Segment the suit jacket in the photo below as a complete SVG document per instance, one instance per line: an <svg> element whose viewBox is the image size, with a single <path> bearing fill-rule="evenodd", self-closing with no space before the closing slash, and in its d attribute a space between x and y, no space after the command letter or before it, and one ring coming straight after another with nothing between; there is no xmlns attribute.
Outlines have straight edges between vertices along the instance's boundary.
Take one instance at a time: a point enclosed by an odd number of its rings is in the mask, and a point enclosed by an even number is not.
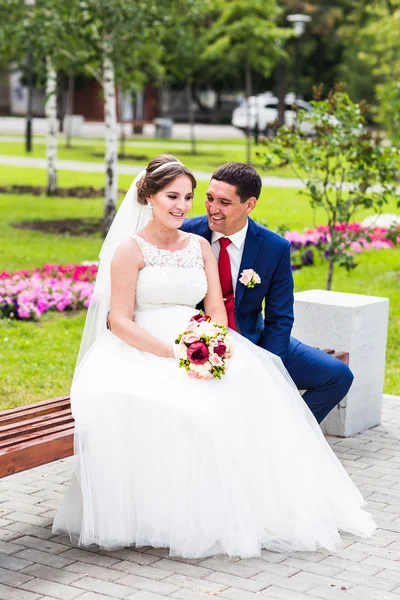
<svg viewBox="0 0 400 600"><path fill-rule="evenodd" d="M238 331L252 342L279 356L285 362L288 354L291 330L294 318L293 313L293 280L291 268L290 249L290 243L285 239L249 218L249 225L245 241L239 274L245 269L252 269L261 277L261 283L252 288L247 288L237 280L235 295L235 319ZM211 237L212 233L208 226L208 220L207 215L186 220L180 229L187 232L197 234L205 238L211 243Z"/></svg>

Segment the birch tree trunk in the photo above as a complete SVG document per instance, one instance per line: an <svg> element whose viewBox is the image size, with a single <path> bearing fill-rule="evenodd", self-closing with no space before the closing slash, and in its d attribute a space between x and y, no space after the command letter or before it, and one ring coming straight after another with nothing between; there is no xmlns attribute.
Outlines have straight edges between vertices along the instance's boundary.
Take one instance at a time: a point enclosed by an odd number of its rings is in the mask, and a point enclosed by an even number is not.
<svg viewBox="0 0 400 600"><path fill-rule="evenodd" d="M105 156L105 197L104 212L103 233L107 234L116 212L117 198L118 189L117 184L117 126L116 105L115 82L114 65L107 52L105 52L103 64L105 115L106 145Z"/></svg>
<svg viewBox="0 0 400 600"><path fill-rule="evenodd" d="M50 57L47 57L46 62L47 71L46 88L46 95L47 99L45 107L45 111L48 125L47 144L47 159L48 179L47 194L54 195L57 190L57 170L56 166L57 154L57 97L56 93L57 89L57 74L52 61Z"/></svg>

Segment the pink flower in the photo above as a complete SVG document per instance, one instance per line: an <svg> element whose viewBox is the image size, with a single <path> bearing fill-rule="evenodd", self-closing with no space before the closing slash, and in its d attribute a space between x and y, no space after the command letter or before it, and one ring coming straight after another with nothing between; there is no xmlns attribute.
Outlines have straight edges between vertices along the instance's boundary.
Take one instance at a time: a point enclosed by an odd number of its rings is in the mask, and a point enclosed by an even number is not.
<svg viewBox="0 0 400 600"><path fill-rule="evenodd" d="M205 322L209 322L211 321L211 317L207 315L201 313L197 313L199 314L193 316L190 320L191 321L195 321L198 323Z"/></svg>
<svg viewBox="0 0 400 600"><path fill-rule="evenodd" d="M252 269L246 269L242 271L241 276L238 281L247 287L251 288L255 287L255 285L260 283L261 279L259 275Z"/></svg>
<svg viewBox="0 0 400 600"><path fill-rule="evenodd" d="M226 345L220 342L214 349L214 353L221 357L225 354L226 349Z"/></svg>
<svg viewBox="0 0 400 600"><path fill-rule="evenodd" d="M207 346L202 342L194 342L189 346L187 351L188 359L192 363L200 365L205 363L208 359L209 353Z"/></svg>
<svg viewBox="0 0 400 600"><path fill-rule="evenodd" d="M220 356L214 353L209 358L209 362L214 366L221 366L223 365L223 361L221 357L220 359Z"/></svg>
<svg viewBox="0 0 400 600"><path fill-rule="evenodd" d="M246 286L250 283L252 276L251 272L248 272L251 270L247 270L243 271L239 280L242 284Z"/></svg>
<svg viewBox="0 0 400 600"><path fill-rule="evenodd" d="M186 344L192 344L197 341L198 341L198 337L194 334L187 334L182 337L182 342Z"/></svg>

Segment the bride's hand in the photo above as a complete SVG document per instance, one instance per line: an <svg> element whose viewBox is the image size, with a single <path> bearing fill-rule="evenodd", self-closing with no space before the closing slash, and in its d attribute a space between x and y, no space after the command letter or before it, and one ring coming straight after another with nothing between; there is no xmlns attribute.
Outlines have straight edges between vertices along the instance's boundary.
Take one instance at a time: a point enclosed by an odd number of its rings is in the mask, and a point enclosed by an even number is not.
<svg viewBox="0 0 400 600"><path fill-rule="evenodd" d="M175 358L175 355L174 350L172 346L167 346L166 344L165 348L165 352L162 357L165 358Z"/></svg>

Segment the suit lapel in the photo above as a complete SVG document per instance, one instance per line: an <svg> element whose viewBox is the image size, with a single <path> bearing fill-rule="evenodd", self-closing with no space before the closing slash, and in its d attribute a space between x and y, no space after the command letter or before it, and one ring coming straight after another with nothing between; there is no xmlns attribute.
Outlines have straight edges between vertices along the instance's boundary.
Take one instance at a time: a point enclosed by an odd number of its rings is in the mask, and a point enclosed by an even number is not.
<svg viewBox="0 0 400 600"><path fill-rule="evenodd" d="M208 221L207 217L199 224L197 232L196 233L201 236L208 240L208 241L211 245L211 239L212 233L208 225Z"/></svg>
<svg viewBox="0 0 400 600"><path fill-rule="evenodd" d="M242 299L245 290L245 286L239 282L239 278L242 271L250 268L255 270L256 263L262 243L262 238L258 236L257 228L253 220L249 218L249 225L245 241L241 263L240 265L238 279L236 284L235 301L236 306L238 306Z"/></svg>

